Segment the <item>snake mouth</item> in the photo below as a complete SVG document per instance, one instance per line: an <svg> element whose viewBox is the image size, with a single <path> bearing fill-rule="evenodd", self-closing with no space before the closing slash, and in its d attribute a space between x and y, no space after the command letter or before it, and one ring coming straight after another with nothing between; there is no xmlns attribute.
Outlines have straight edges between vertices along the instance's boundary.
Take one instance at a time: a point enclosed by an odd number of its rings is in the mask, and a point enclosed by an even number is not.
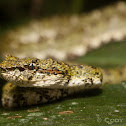
<svg viewBox="0 0 126 126"><path fill-rule="evenodd" d="M12 67L10 68L1 68L1 74L4 79L11 82L16 85L20 86L21 87L31 87L48 88L62 88L67 82L68 84L68 80L62 72L63 71L59 71L55 69L54 68L52 72L50 69L45 70L47 69L41 69L35 70L37 69L30 70L26 68L24 69L21 67Z"/></svg>
<svg viewBox="0 0 126 126"><path fill-rule="evenodd" d="M26 70L22 67L17 67L5 68L0 67L1 71L1 72L14 71L16 69L18 69L19 71L23 71Z"/></svg>
<svg viewBox="0 0 126 126"><path fill-rule="evenodd" d="M6 69L5 69L1 67L0 68L1 73L6 72Z"/></svg>

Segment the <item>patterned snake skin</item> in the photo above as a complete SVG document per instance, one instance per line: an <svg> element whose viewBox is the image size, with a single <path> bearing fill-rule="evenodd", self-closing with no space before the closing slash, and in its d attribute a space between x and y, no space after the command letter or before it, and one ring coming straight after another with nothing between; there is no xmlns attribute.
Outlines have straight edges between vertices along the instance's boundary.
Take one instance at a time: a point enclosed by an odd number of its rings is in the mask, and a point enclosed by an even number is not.
<svg viewBox="0 0 126 126"><path fill-rule="evenodd" d="M58 62L54 60L45 58L51 57L54 59L63 60L67 60L72 59L78 56L82 56L91 50L97 48L103 44L109 43L113 40L117 40L116 41L125 39L126 33L126 28L125 30L126 22L126 3L120 2L114 5L102 9L94 11L90 13L78 16L74 16L54 17L50 19L44 19L40 21L33 21L26 25L10 31L4 34L0 41L2 41L0 48L2 58L5 58L5 54L12 54L7 56L5 60L0 64L1 73L4 78L12 83L7 84L3 87L2 102L3 107L21 107L23 106L40 104L50 102L69 95L75 92L78 92L85 89L95 88L99 88L101 85L101 83L117 83L123 80L125 81L126 75L126 66L120 68L112 69L101 69L90 66L84 65L69 65L63 62ZM37 57L35 58L23 58L26 57L32 57ZM39 60L41 59L47 59L45 60ZM103 76L103 82L102 79L102 74ZM11 56L13 55L18 57Z"/></svg>
<svg viewBox="0 0 126 126"><path fill-rule="evenodd" d="M95 67L84 65L69 65L63 62L58 62L52 59L40 60L36 58L26 58L20 59L16 57L9 55L8 55L4 61L0 64L1 72L1 76L8 81L13 82L7 84L3 87L2 102L3 106L11 108L12 107L23 107L21 106L40 104L50 102L69 95L87 89L97 88L101 87L102 83L102 79L103 79L103 83L117 83L123 80L124 82L126 79L126 68L125 66L121 68L111 69L100 69Z"/></svg>

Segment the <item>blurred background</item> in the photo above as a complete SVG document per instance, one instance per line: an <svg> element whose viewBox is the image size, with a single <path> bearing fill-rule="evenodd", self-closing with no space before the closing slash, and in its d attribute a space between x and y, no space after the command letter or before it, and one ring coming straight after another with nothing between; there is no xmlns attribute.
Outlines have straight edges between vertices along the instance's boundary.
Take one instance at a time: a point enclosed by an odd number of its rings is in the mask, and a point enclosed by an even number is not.
<svg viewBox="0 0 126 126"><path fill-rule="evenodd" d="M85 12L88 12L92 10L97 8L97 9L106 5L111 4L120 0L59 0L52 0L54 1L48 0L11 0L13 1L7 0L0 0L0 27L3 27L8 25L11 23L15 23L19 21L19 22L21 21L28 20L32 18L37 18L50 16L64 14L71 14L75 13L77 14Z"/></svg>
<svg viewBox="0 0 126 126"><path fill-rule="evenodd" d="M82 56L86 54L87 50L92 50L104 45L113 41L113 30L114 32L114 36L117 36L117 41L123 40L122 33L124 34L125 30L125 19L126 21L125 11L117 17L118 19L115 18L116 12L111 16L108 10L106 18L101 12L101 18L94 20L89 18L91 17L87 15L89 20L84 22L81 17L77 17L81 19L73 27L71 22L66 20L64 27L61 23L57 23L58 21L62 23L64 19L60 18L64 15L72 15L74 14L79 15L84 13L88 13L94 10L102 8L107 5L111 5L118 2L123 0L59 0L52 0L54 1L48 0L11 0L13 1L5 0L0 0L0 45L0 56L13 53L11 54L21 57L31 56L36 57L43 59L49 57L59 59L59 60L70 59L70 57L76 58L77 55ZM98 64L112 64L125 64L125 49L126 43L120 44L114 44L116 43L112 44L107 47L105 47L99 51L94 52L90 53L85 57L80 57L79 61L83 63L87 63ZM40 20L46 18L45 24L43 26L39 27ZM3 37L4 32L2 31L6 31L9 33ZM37 23L32 22L33 19L38 19ZM53 17L57 16L56 20L52 20L52 18L47 17ZM32 26L26 26L31 20L31 22ZM14 30L13 26L19 27L19 29ZM105 26L100 22L108 22ZM112 37L109 37L109 35L112 31ZM83 42L87 43L82 45L82 41ZM89 27L88 24L92 24ZM60 29L66 29L63 31ZM118 35L121 39L118 39ZM18 51L19 55L16 55ZM46 20L47 22L48 25L46 25ZM118 23L119 19L121 21ZM89 47L89 42L91 43ZM66 56L68 58L63 58ZM75 18L71 18L72 20ZM31 47L29 50L29 46ZM27 54L24 52L28 52ZM59 55L62 54L63 56Z"/></svg>

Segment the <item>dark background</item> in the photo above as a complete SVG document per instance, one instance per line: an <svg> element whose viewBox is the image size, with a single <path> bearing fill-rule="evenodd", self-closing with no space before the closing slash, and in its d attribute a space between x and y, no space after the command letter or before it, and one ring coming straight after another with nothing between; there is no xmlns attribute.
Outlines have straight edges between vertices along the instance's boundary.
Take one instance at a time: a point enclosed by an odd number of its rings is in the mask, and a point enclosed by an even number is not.
<svg viewBox="0 0 126 126"><path fill-rule="evenodd" d="M74 14L74 13L78 14L79 13L88 12L92 10L93 9L99 8L112 3L119 1L120 0L0 0L0 27L7 25L11 24L9 23L14 23L19 21L22 20L27 19L44 17L56 15L70 14Z"/></svg>

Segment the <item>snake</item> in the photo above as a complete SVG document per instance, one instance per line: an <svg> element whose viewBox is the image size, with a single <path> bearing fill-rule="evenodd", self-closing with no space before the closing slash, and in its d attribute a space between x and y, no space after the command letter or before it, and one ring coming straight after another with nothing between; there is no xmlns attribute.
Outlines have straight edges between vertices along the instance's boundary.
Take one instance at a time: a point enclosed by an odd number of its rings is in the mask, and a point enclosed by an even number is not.
<svg viewBox="0 0 126 126"><path fill-rule="evenodd" d="M22 58L22 59L15 57L11 55L7 55L5 60L1 63L0 64L1 74L5 80L10 81L3 88L2 101L2 105L5 107L10 108L26 106L31 105L36 105L51 102L75 93L88 89L94 89L99 88L101 87L103 83L107 83L107 81L112 83L116 83L121 81L125 81L126 75L126 66L122 67L123 68L109 69L101 69L97 67L85 65L70 65L66 63L57 61L52 59L41 60L37 58ZM112 80L115 80L116 77L116 82ZM103 75L104 77L104 82L103 79Z"/></svg>
<svg viewBox="0 0 126 126"><path fill-rule="evenodd" d="M78 91L89 88L96 88L101 86L102 82L102 73L99 68L90 66L82 65L73 65L71 66L63 62L58 62L54 60L50 59L42 60L35 58L28 58L20 59L16 57L9 55L6 58L0 65L1 70L1 74L4 78L18 87L25 87L22 89L28 88L29 86L29 90L33 87L37 89L36 90L41 89L42 89L41 93L38 94L40 95L36 97L34 96L35 100L32 104L38 103L39 104L44 102L45 101L52 101L52 99L56 100L62 96L63 97ZM13 106L13 105L17 105L21 106L26 104L31 104L32 100L28 100L30 96L31 98L31 94L26 98L23 97L30 91L21 92L20 90L16 95L14 90L9 90L8 94L7 96L6 90L3 94L3 96L2 101L4 106L14 107ZM19 104L17 101L20 95L20 99L24 99ZM9 83L9 87L13 89L13 85ZM34 90L32 93L36 93L33 95L38 95L36 91ZM14 99L12 101L11 97L12 98ZM27 99L28 101L27 103L26 101ZM15 89L17 90L16 92L19 90ZM10 103L14 102L13 103L13 104Z"/></svg>
<svg viewBox="0 0 126 126"><path fill-rule="evenodd" d="M0 44L1 57L6 59L0 64L1 74L5 80L10 81L3 86L2 101L3 107L13 108L14 107L20 107L32 105L36 105L58 100L59 99L80 91L82 90L100 88L104 84L109 83L113 84L118 82L125 81L126 75L126 66L121 67L117 68L103 69L97 67L86 65L71 65L65 62L65 60L69 60L86 54L87 52L97 48L104 44L117 40L117 41L125 39L126 33L125 24L126 20L125 18L126 4L122 2L117 3L117 4L100 9L87 14L79 15L68 16L58 17L53 17L50 19L44 19L37 21L33 21L26 25L20 27L13 30L7 31L0 39L1 43ZM24 58L29 57L31 58Z"/></svg>

